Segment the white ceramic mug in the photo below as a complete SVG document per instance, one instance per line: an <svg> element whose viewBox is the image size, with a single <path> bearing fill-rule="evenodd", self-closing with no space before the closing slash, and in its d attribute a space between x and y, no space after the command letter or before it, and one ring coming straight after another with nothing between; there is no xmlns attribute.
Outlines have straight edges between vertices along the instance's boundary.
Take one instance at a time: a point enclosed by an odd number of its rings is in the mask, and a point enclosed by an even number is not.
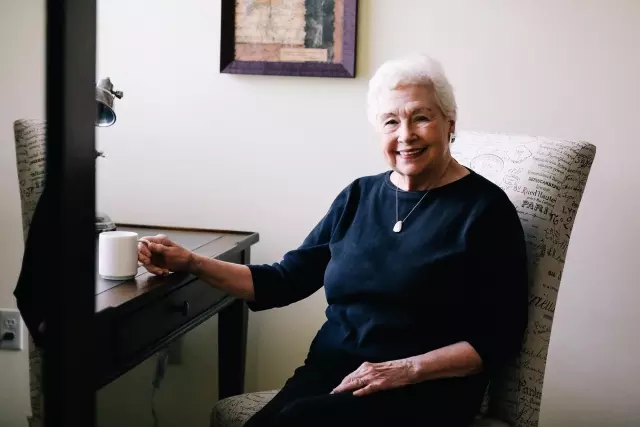
<svg viewBox="0 0 640 427"><path fill-rule="evenodd" d="M98 257L98 272L101 277L107 280L129 280L136 276L138 268L138 242L148 243L145 239L139 239L138 233L127 231L108 231L99 234Z"/></svg>

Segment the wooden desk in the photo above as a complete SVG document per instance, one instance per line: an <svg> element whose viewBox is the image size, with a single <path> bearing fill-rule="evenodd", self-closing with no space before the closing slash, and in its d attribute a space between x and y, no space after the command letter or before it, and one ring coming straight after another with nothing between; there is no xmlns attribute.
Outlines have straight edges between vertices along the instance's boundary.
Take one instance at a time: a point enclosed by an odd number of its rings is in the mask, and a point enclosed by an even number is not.
<svg viewBox="0 0 640 427"><path fill-rule="evenodd" d="M96 321L97 389L114 380L213 315L219 314L219 396L222 398L243 393L248 310L245 303L201 281L191 274L175 273L165 277L154 276L141 267L134 279L122 282L106 281L98 276L96 280ZM258 233L206 230L199 230L122 224L117 226L119 230L135 231L142 237L161 233L185 247L201 255L235 263L246 264L250 263L250 247L259 240Z"/></svg>

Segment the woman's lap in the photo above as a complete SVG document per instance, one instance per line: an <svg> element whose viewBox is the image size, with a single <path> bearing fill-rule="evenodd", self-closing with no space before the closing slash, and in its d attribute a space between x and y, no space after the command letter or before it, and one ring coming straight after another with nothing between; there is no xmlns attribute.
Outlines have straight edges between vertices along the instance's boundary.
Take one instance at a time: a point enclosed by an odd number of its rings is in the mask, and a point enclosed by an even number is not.
<svg viewBox="0 0 640 427"><path fill-rule="evenodd" d="M306 363L298 368L279 393L246 423L244 427L333 427L366 425L368 427L399 425L406 427L414 425L423 427L431 425L440 426L463 426L470 421L462 407L469 406L458 400L453 387L448 387L446 382L455 380L436 381L396 389L376 392L366 396L356 397L351 392L331 394L332 389L338 385L344 377L357 368L359 364L351 363L335 364L327 366ZM454 418L461 418L457 422Z"/></svg>

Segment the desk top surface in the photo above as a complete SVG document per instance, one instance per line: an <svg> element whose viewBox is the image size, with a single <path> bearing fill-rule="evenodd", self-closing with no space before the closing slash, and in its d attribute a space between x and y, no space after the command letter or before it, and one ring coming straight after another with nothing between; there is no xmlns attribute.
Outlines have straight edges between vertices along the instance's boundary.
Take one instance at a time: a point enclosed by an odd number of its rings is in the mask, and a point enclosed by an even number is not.
<svg viewBox="0 0 640 427"><path fill-rule="evenodd" d="M164 234L170 239L196 253L211 258L215 258L236 250L240 251L246 249L257 242L259 238L258 233L238 231L227 231L156 226L117 224L117 230L137 232L140 237ZM118 281L106 280L96 275L95 291L96 295L96 313L109 308L115 308L135 298L162 288L172 289L194 278L186 273L174 273L164 277L156 276L150 273L143 267L139 267L135 278L127 281Z"/></svg>

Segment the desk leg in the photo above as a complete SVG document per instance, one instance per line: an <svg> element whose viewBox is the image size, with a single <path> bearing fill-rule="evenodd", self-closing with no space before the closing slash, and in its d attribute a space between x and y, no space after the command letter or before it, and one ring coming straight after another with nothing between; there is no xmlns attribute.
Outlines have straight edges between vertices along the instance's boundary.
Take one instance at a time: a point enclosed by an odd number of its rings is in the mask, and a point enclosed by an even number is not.
<svg viewBox="0 0 640 427"><path fill-rule="evenodd" d="M248 312L247 306L243 300L236 300L219 313L219 322L218 326L219 342L219 399L222 399L243 393L244 389Z"/></svg>

